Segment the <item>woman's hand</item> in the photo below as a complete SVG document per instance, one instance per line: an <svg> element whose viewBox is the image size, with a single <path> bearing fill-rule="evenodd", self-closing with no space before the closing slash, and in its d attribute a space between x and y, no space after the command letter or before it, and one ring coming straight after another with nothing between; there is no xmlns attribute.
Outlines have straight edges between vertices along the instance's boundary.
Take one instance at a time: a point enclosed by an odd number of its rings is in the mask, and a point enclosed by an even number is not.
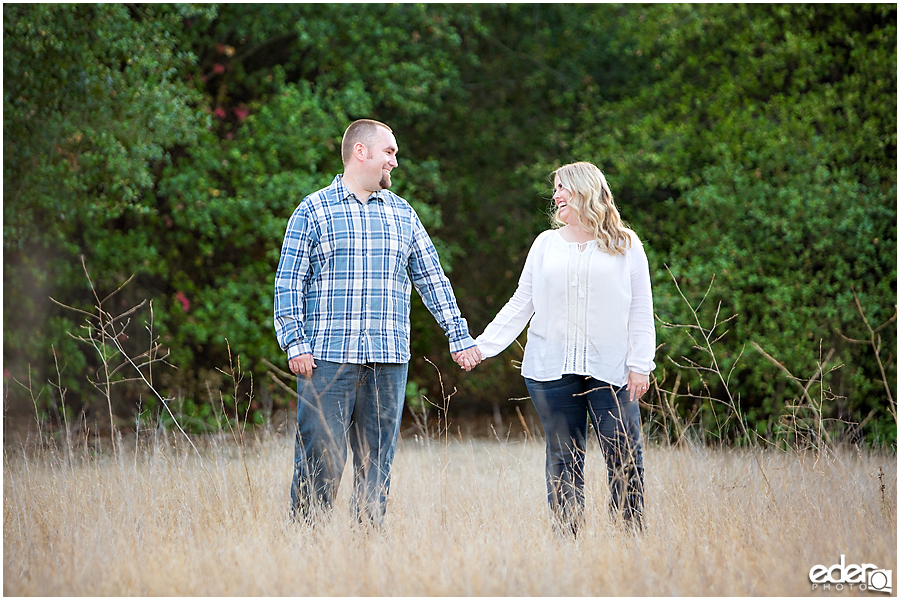
<svg viewBox="0 0 900 600"><path fill-rule="evenodd" d="M473 346L473 347L457 353L452 354L453 359L466 371L470 371L482 361L482 354L477 346Z"/></svg>
<svg viewBox="0 0 900 600"><path fill-rule="evenodd" d="M633 401L640 398L649 388L649 375L644 375L630 370L626 388L629 392L629 400Z"/></svg>

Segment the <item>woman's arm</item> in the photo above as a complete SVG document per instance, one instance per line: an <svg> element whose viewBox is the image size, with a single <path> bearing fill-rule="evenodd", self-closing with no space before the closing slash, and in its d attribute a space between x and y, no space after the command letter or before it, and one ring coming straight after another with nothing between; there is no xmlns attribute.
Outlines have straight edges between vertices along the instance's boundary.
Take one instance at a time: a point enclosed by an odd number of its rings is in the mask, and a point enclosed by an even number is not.
<svg viewBox="0 0 900 600"><path fill-rule="evenodd" d="M643 375L647 375L654 370L655 366L654 360L656 344L651 285L648 261L643 247L635 234L633 238L633 246L629 252L630 272L632 295L629 317L628 329L629 333L629 348L626 360L626 366L633 372Z"/></svg>
<svg viewBox="0 0 900 600"><path fill-rule="evenodd" d="M530 250L515 293L478 338L475 340L484 359L495 356L504 350L519 336L534 314L533 294L533 276L534 266L542 254L541 236L539 236Z"/></svg>

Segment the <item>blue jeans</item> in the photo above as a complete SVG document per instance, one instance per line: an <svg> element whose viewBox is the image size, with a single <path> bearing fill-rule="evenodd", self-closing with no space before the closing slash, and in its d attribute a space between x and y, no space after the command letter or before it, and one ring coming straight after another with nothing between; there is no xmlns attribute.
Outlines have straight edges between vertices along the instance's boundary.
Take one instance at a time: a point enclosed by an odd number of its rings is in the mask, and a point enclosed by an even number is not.
<svg viewBox="0 0 900 600"><path fill-rule="evenodd" d="M592 422L605 458L611 495L610 514L615 519L620 513L628 525L642 528L643 500L643 471L639 405L637 401L629 401L625 386L618 387L592 378L579 375L565 375L559 380L541 382L525 378L525 382L544 428L546 440L546 472L549 504L558 524L576 533L581 522L584 505L584 464L588 416Z"/></svg>
<svg viewBox="0 0 900 600"><path fill-rule="evenodd" d="M397 442L405 396L408 365L376 363L364 364L341 364L317 359L311 378L298 377L299 397L297 415L298 426L295 442L294 467L291 489L292 517L301 516L309 522L316 514L330 511L337 493L347 456L348 444L353 453L354 489L351 501L359 521L382 526L390 483L390 473Z"/></svg>

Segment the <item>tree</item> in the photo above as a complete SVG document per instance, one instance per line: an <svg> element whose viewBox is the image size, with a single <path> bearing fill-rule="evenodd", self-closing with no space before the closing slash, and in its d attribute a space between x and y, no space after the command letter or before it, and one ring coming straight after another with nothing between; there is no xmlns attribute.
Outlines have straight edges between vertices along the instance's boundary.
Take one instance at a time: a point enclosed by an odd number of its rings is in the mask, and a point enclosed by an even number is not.
<svg viewBox="0 0 900 600"><path fill-rule="evenodd" d="M264 383L265 361L284 364L271 326L272 284L286 220L297 203L340 171L339 144L343 128L356 117L372 117L391 124L402 149L394 190L409 199L434 237L473 335L477 335L512 294L531 242L548 225L550 172L562 163L589 159L606 172L624 217L647 243L660 319L681 324L693 318L666 270L696 304L714 275L716 279L699 316L708 323L717 309L738 313L718 347L749 424L776 436L786 401L796 396L789 378L749 344L754 342L801 377L813 374L819 354L830 357L825 386L836 397L830 417L875 423L872 433L895 439L895 424L884 410L885 383L870 346L847 341L868 335L854 299L881 336L887 389L895 387L896 303L896 8L889 5L227 5L196 8L179 5L4 5L4 360L10 376L45 382L58 354L72 404L89 403L82 372L98 365L67 336L80 324L48 298L86 309L94 298L79 264L83 254L99 289L109 292L136 274L115 300L130 305L153 299L155 326L176 367L156 380L167 397L182 399L198 430L216 426L205 397L225 387L219 370L239 354L261 400L284 408L289 399ZM523 396L515 348L462 378L447 354L446 340L423 305L413 297L411 391L433 397L458 387L454 408L514 407L504 400ZM660 380L693 344L661 327ZM118 410L132 414L142 392L122 386ZM715 409L702 405L705 426L718 433ZM148 343L142 333L127 342L137 349ZM701 382L687 371L694 394Z"/></svg>
<svg viewBox="0 0 900 600"><path fill-rule="evenodd" d="M623 46L640 71L655 73L637 94L614 103L586 102L572 129L573 155L589 157L605 168L625 213L652 249L657 312L667 322L686 323L692 318L663 268L665 264L697 302L714 275L715 284L701 314L708 323L719 306L738 314L722 344L721 366L728 371L736 364L732 380L750 419L763 433L776 430L786 402L798 394L779 370L758 353L745 351L754 341L802 377L813 376L818 358L834 350L829 366L844 365L825 379L837 399L829 416L859 423L875 410L884 433L895 428L872 349L847 342L843 337L864 327L852 297L855 288L872 323L887 322L896 311L896 10L888 5L696 5L633 6ZM691 352L691 341L663 331L664 353L677 359ZM896 325L884 331L886 353L896 346ZM887 385L896 386L896 370L889 368Z"/></svg>
<svg viewBox="0 0 900 600"><path fill-rule="evenodd" d="M94 272L103 274L97 287L113 289L133 272L138 275L122 299L145 297L156 299L155 326L178 368L157 379L167 397L186 397L195 410L231 353L243 355L245 367L264 375L263 358L282 363L271 327L272 287L284 226L297 203L340 171L339 144L343 129L353 118L374 116L392 124L400 137L440 106L449 90L458 88L459 65L471 59L458 51L457 20L445 8L318 5L230 5L197 12L176 7L7 7L7 79L22 80L23 92L9 92L6 102L19 102L18 113L7 109L7 189L26 190L18 203L7 203L6 243L24 248L7 263L7 333L5 348L8 366L21 338L34 341L12 370L21 377L26 365L36 365L36 380L46 380L52 347L64 348L70 393L79 392L78 373L91 365L66 336L78 326L48 303L50 295L77 307L91 300L77 257L83 253ZM427 227L438 228L441 216L427 201L442 182L435 160L405 158L396 190L409 199ZM28 137L31 131L62 135L69 145L46 142L58 152L38 156L41 140ZM22 307L17 301L40 275L47 277L47 285L33 290L36 307ZM49 257L55 244L65 244L66 254L24 265L41 249ZM120 396L123 412L138 402L138 393ZM36 237L24 228L43 221L46 230ZM416 324L432 317L420 308L412 317ZM449 246L435 239L444 259L449 259ZM64 210L62 222L52 220L53 210ZM35 72L43 75L38 83L29 79Z"/></svg>
<svg viewBox="0 0 900 600"><path fill-rule="evenodd" d="M178 49L169 31L185 15L194 14L193 9L129 8L123 5L42 5L12 4L4 6L4 363L6 369L25 381L26 365L34 366L35 381L44 381L53 368L53 347L61 357L74 393L83 386L83 370L90 367L89 356L82 353L66 333L78 329L64 311L49 302L50 295L81 307L89 306L92 298L78 258L82 254L98 276L97 285L113 289L135 272L158 273L164 270L156 243L147 229L132 226L153 214L154 169L169 160L168 148L193 143L201 119L193 106L200 98L179 80L177 72L193 59Z"/></svg>

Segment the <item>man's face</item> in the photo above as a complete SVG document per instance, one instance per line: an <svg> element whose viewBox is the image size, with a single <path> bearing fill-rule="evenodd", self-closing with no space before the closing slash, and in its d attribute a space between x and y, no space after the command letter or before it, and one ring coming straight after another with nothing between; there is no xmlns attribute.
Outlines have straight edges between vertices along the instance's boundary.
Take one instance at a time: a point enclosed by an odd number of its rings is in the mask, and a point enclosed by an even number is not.
<svg viewBox="0 0 900 600"><path fill-rule="evenodd" d="M391 170L399 165L397 159L398 148L394 135L387 130L379 127L376 139L367 148L368 152L365 165L368 176L370 191L376 191L380 189L388 189L391 185Z"/></svg>

